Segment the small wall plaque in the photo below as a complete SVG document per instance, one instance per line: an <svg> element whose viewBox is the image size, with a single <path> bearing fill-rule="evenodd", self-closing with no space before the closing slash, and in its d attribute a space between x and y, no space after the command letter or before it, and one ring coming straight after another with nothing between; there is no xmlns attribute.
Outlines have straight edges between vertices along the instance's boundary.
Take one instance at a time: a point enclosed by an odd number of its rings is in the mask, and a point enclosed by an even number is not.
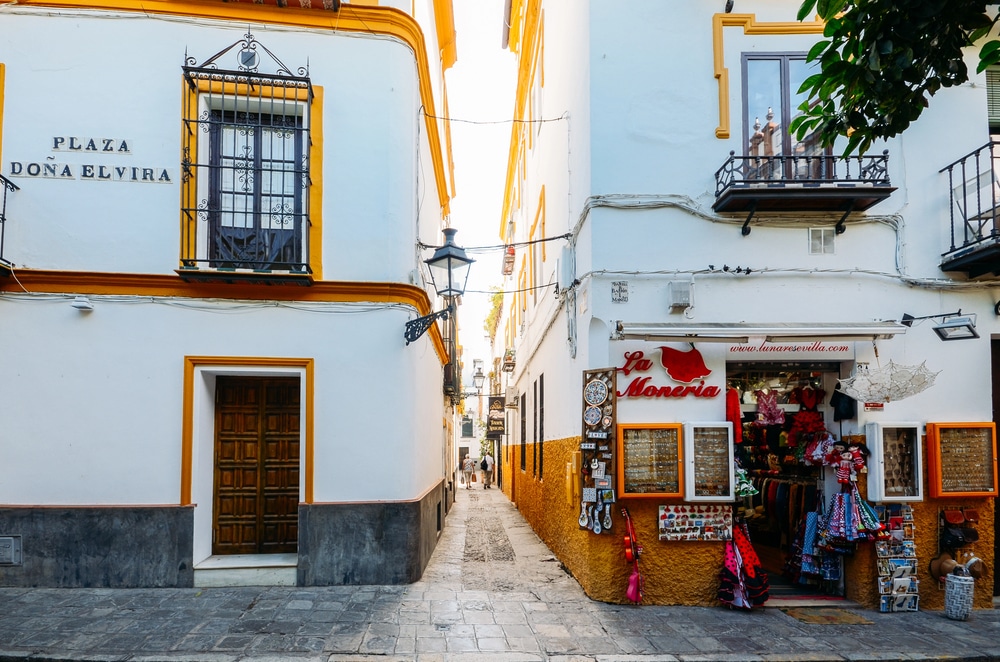
<svg viewBox="0 0 1000 662"><path fill-rule="evenodd" d="M22 553L21 536L0 536L0 565L22 565Z"/></svg>

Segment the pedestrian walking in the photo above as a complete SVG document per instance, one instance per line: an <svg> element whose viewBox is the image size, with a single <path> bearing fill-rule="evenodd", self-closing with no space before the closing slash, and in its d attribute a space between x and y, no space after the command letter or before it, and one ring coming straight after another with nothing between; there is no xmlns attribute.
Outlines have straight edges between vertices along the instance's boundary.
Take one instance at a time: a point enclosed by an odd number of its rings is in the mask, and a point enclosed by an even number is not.
<svg viewBox="0 0 1000 662"><path fill-rule="evenodd" d="M483 471L483 475L484 489L490 489L492 484L492 480L494 465L494 458L487 452L483 458L481 464L481 468Z"/></svg>
<svg viewBox="0 0 1000 662"><path fill-rule="evenodd" d="M468 454L466 454L462 465L462 470L466 489L471 489L472 476L475 470L475 464Z"/></svg>

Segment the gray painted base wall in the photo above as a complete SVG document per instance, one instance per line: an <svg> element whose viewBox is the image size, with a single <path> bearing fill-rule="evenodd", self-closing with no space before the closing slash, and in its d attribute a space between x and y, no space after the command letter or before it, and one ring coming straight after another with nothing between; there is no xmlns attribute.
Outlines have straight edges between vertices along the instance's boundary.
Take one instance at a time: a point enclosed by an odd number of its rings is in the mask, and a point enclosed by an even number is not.
<svg viewBox="0 0 1000 662"><path fill-rule="evenodd" d="M193 507L178 506L146 507L0 507L0 536L21 536L23 565L0 565L0 587L97 587L120 588L147 587L193 587Z"/></svg>
<svg viewBox="0 0 1000 662"><path fill-rule="evenodd" d="M420 500L412 502L330 504L299 505L298 582L299 586L338 585L403 584L419 580L432 554L444 525L447 484L443 481Z"/></svg>
<svg viewBox="0 0 1000 662"><path fill-rule="evenodd" d="M192 587L194 583L193 558L194 506L126 507L0 507L0 536L21 536L22 565L0 565L0 587L105 587L109 588L158 587ZM404 584L419 580L431 557L444 524L446 507L455 496L444 480L417 502L316 504L299 506L298 585L329 585Z"/></svg>

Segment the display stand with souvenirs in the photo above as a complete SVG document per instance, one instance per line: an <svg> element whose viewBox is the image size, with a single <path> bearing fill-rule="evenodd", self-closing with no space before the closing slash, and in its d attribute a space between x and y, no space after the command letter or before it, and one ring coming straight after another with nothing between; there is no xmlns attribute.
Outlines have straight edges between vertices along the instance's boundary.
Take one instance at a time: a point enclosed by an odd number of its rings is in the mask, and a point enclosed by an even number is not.
<svg viewBox="0 0 1000 662"><path fill-rule="evenodd" d="M917 577L917 554L915 541L912 508L907 504L889 504L875 508L884 527L885 535L874 543L876 547L878 576L877 581L880 595L879 608L881 612L900 612L917 611L919 607L919 581Z"/></svg>

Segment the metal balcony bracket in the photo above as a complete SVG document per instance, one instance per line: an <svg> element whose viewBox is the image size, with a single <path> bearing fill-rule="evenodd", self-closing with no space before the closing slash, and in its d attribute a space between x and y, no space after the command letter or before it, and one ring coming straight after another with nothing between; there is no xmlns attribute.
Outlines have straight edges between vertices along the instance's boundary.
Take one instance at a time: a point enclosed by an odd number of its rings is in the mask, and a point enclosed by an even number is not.
<svg viewBox="0 0 1000 662"><path fill-rule="evenodd" d="M846 210L840 219L835 226L835 234L839 235L844 233L846 229L845 223L847 218L854 208L854 201L852 200L848 205Z"/></svg>
<svg viewBox="0 0 1000 662"><path fill-rule="evenodd" d="M749 213L742 227L741 232L742 236L748 236L751 231L750 223L755 214L757 203L758 202L754 201L750 204Z"/></svg>

